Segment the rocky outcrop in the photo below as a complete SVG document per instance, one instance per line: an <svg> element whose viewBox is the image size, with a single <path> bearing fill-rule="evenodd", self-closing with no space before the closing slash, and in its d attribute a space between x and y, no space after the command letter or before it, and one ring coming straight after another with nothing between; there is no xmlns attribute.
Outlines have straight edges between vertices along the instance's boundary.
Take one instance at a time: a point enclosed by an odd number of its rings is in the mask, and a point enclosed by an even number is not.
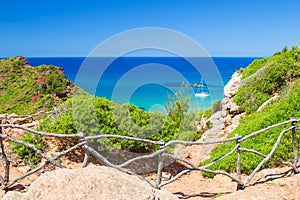
<svg viewBox="0 0 300 200"><path fill-rule="evenodd" d="M198 127L198 131L207 130L203 133L199 141L204 142L213 141L224 138L230 134L240 123L241 117L245 115L245 113L241 113L237 104L232 100L238 90L239 86L241 83L241 75L236 71L232 76L231 80L227 84L224 88L224 97L222 101L222 110L214 113L208 120L206 117L202 117L201 121L199 123ZM198 150L198 155L195 161L196 162L202 161L210 158L210 154L211 150L215 147L215 143L210 145L205 145ZM193 147L191 147L183 154L185 158L191 157L188 151L192 151ZM207 122L210 122L210 128L206 130L206 125Z"/></svg>
<svg viewBox="0 0 300 200"><path fill-rule="evenodd" d="M223 111L219 111L215 113L207 120L210 122L211 126L201 137L199 140L199 141L204 142L210 142L215 141L223 137L224 135L224 130L223 132L224 126L224 115ZM198 153L200 160L197 162L202 161L203 161L210 158L210 153L212 149L217 145L215 144L210 144L206 145L203 145L199 151L199 155Z"/></svg>
<svg viewBox="0 0 300 200"><path fill-rule="evenodd" d="M238 106L233 100L233 98L238 90L239 87L241 83L241 74L238 73L240 72L235 72L230 80L224 88L224 98L222 101L222 109L224 116L224 131L226 135L230 134L240 123L240 121L241 117L245 115L245 113L241 113Z"/></svg>
<svg viewBox="0 0 300 200"><path fill-rule="evenodd" d="M90 167L74 170L63 169L45 173L32 183L27 193L9 192L4 196L3 200L19 199L20 200L28 200L32 199L39 200L50 199L55 200L66 199L70 200L85 199L94 200L92 199L111 200L159 200L157 199L166 200L174 200L178 199L169 192L154 189L147 182L143 181L136 176L132 176L111 168L101 166L103 167Z"/></svg>
<svg viewBox="0 0 300 200"><path fill-rule="evenodd" d="M229 98L233 97L236 93L240 84L241 80L241 74L238 73L240 72L235 72L232 76L231 78L224 88L224 96L228 98Z"/></svg>

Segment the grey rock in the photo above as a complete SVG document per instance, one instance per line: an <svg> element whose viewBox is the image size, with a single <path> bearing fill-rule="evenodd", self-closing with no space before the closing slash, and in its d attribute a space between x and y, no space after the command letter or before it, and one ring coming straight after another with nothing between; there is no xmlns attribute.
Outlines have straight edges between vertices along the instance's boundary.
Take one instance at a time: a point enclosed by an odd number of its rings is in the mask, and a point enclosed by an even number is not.
<svg viewBox="0 0 300 200"><path fill-rule="evenodd" d="M55 200L66 199L71 200L88 199L92 200L96 199L107 200L159 200L157 199L166 200L174 200L179 199L168 192L154 189L146 182L135 176L130 175L108 167L89 167L75 170L65 169L57 170L52 172L48 172L39 177L35 182L34 180L27 193L20 193L16 191L8 192L3 198L3 200L10 200L14 199L25 200L32 200L30 199L41 200L48 199Z"/></svg>
<svg viewBox="0 0 300 200"><path fill-rule="evenodd" d="M230 80L226 85L224 88L224 98L222 101L223 120L224 124L224 129L225 135L229 134L239 125L241 117L242 116L240 110L239 112L239 107L233 100L233 98L238 90L241 83L241 76L242 75L237 72L235 72L232 76Z"/></svg>
<svg viewBox="0 0 300 200"><path fill-rule="evenodd" d="M229 98L233 97L236 93L240 84L241 80L241 75L237 72L235 72L232 76L230 80L226 85L224 88L224 96Z"/></svg>

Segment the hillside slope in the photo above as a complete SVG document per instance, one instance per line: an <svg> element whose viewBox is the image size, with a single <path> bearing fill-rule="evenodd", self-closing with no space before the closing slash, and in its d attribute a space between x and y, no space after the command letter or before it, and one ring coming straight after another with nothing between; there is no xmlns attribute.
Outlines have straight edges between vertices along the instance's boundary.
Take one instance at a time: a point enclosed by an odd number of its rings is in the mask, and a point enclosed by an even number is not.
<svg viewBox="0 0 300 200"><path fill-rule="evenodd" d="M285 48L280 52L275 53L272 57L256 60L247 67L239 72L242 74L242 84L233 100L239 105L241 111L245 111L249 114L255 112L262 104L273 96L278 95L282 97L281 99L288 96L291 88L292 88L294 83L299 79L300 75L300 50L294 46L291 50L287 50L287 48Z"/></svg>
<svg viewBox="0 0 300 200"><path fill-rule="evenodd" d="M44 110L53 109L53 107L58 105L63 101L74 95L74 84L67 79L62 69L51 65L42 65L38 67L33 67L28 64L26 58L20 56L1 60L0 61L0 109L0 113L5 113L28 114L37 112L39 110Z"/></svg>
<svg viewBox="0 0 300 200"><path fill-rule="evenodd" d="M300 106L299 102L300 96L300 50L296 47L292 47L291 51L285 48L280 52L276 53L271 57L257 60L252 63L246 68L239 71L242 75L242 82L234 98L234 100L238 105L241 112L246 111L247 115L242 120L241 124L227 137L232 137L237 134L243 136L275 124L294 118L300 118ZM265 132L243 142L241 147L255 150L267 155L271 150L277 139L279 133L290 125L286 125ZM291 134L285 134L280 144L273 157L276 160L292 161L293 157L291 139ZM242 173L249 174L258 164L263 158L249 153L242 153ZM234 172L236 168L236 164L237 154L233 155L212 166L211 169L221 169L230 172ZM220 145L212 151L210 159L201 164L207 163L222 156L231 150L235 146L235 142ZM275 95L280 97L268 103L261 111L256 111L262 104ZM267 167L274 166L274 163L268 162L262 167ZM296 140L300 141L300 135L298 132ZM298 144L298 152L300 152L300 148Z"/></svg>
<svg viewBox="0 0 300 200"><path fill-rule="evenodd" d="M65 76L62 69L51 65L44 65L36 67L31 67L23 56L0 60L0 113L15 113L18 115L27 115L35 113L40 110L52 110L56 107L56 114L50 118L46 116L39 123L38 130L61 134L69 134L82 132L88 135L107 134L113 134L157 140L163 139L167 142L173 139L192 140L199 138L200 134L197 130L197 126L194 122L198 120L198 114L195 112L188 112L189 109L188 98L181 94L185 91L179 91L170 98L168 115L143 110L133 105L116 103L103 97L94 97L76 86L69 80ZM152 152L160 147L157 145L152 145L147 143L135 142L131 140L106 139L100 140L93 141L99 150L114 149L121 149L134 152ZM35 157L30 157L32 152L24 149L22 145L14 145L14 149L18 154L22 158L28 157L31 163L36 163L40 160ZM32 137L31 134L24 134L23 141L39 146L41 140L40 137Z"/></svg>

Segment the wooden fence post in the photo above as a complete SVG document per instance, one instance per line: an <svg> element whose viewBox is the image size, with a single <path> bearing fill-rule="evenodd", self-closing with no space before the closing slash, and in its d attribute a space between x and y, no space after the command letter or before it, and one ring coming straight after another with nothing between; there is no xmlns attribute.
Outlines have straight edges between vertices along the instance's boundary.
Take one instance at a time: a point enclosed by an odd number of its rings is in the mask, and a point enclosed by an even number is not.
<svg viewBox="0 0 300 200"><path fill-rule="evenodd" d="M5 175L4 173L4 179L2 180L3 182L2 188L6 188L5 187L9 180L9 174L10 164L9 160L8 160L4 150L3 139L4 138L0 137L0 145L1 157L3 161L4 171ZM1 136L3 134L2 131L2 127L0 127L0 132ZM0 119L0 124L2 124L2 119Z"/></svg>
<svg viewBox="0 0 300 200"><path fill-rule="evenodd" d="M297 121L295 120L293 121L292 122L292 128L293 126L292 133L292 144L294 157L293 166L294 164L297 168L296 164L297 165L299 158L297 151L297 144L296 131Z"/></svg>
<svg viewBox="0 0 300 200"><path fill-rule="evenodd" d="M162 140L161 139L160 150L164 150L159 154L158 161L157 177L156 185L156 189L160 189L159 185L160 185L162 177L162 173L164 164L164 152L165 142Z"/></svg>
<svg viewBox="0 0 300 200"><path fill-rule="evenodd" d="M84 148L85 150L84 157L82 165L82 169L83 168L87 167L89 160L90 152L85 148ZM84 138L84 133L82 132L79 133L80 137L80 142L82 142L86 141L85 136Z"/></svg>
<svg viewBox="0 0 300 200"><path fill-rule="evenodd" d="M237 151L237 164L236 168L237 178L240 182L241 180L241 158L240 143L241 143L240 141L240 136L238 135L234 135L237 137L239 137L239 138L236 139ZM239 183L237 185L237 190L239 190L244 189L244 185L243 185Z"/></svg>

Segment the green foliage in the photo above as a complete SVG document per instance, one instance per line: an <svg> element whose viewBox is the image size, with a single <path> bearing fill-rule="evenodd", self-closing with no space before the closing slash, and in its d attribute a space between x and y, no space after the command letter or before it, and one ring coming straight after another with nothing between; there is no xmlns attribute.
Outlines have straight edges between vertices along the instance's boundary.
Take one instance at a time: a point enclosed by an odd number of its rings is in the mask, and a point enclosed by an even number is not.
<svg viewBox="0 0 300 200"><path fill-rule="evenodd" d="M218 197L224 196L224 194L223 193L219 193L215 196Z"/></svg>
<svg viewBox="0 0 300 200"><path fill-rule="evenodd" d="M49 93L53 93L58 95L62 93L66 88L67 81L63 74L60 74L56 68L51 74L50 73L46 79L46 84L47 92Z"/></svg>
<svg viewBox="0 0 300 200"><path fill-rule="evenodd" d="M164 125L162 131L163 138L165 141L169 141L175 139L183 138L187 138L186 133L192 141L198 138L199 136L196 129L195 122L198 118L199 120L197 113L189 110L189 101L190 97L186 95L186 86L183 86L181 90L177 91L172 97L170 97L168 102L166 106L168 113L165 124Z"/></svg>
<svg viewBox="0 0 300 200"><path fill-rule="evenodd" d="M104 98L93 97L89 95L84 95L82 96L77 96L65 102L59 107L60 115L53 119L45 119L43 123L40 125L40 129L51 132L62 134L70 134L80 132L82 132L86 135L111 134L124 135L135 137L147 138L151 138L152 134L159 131L158 125L160 121L163 122L162 116L156 113L151 113L145 112L135 106L129 105L121 105L108 100ZM145 151L152 147L145 143L136 143L132 141L111 139L110 140L98 139L99 149L104 148L121 148L134 151ZM154 119L154 123L150 121Z"/></svg>
<svg viewBox="0 0 300 200"><path fill-rule="evenodd" d="M287 94L279 99L279 100L269 104L260 112L250 114L243 118L241 123L233 132L229 137L232 137L237 134L243 136L245 136L251 133L283 121L293 118L300 118L300 105L298 100L300 99L300 78L286 91ZM265 132L249 139L241 143L241 147L246 148L253 149L267 155L273 147L281 131L291 125L285 125L287 126L278 127ZM280 144L273 157L276 160L292 161L293 157L292 146L291 132L287 132L284 136ZM262 159L261 157L248 153L242 152L242 165L241 169L242 173L249 174L258 164ZM220 162L218 162L210 168L216 170L221 169L230 172L234 172L236 165L237 154L234 154ZM211 153L211 157L212 158L199 165L203 165L226 154L235 146L235 141L217 146ZM274 166L274 163L269 162L262 167L267 167ZM300 141L300 135L298 130L297 136L297 140ZM204 173L207 177L211 177L214 175ZM300 147L298 145L298 152L300 151Z"/></svg>
<svg viewBox="0 0 300 200"><path fill-rule="evenodd" d="M189 97L185 96L184 90L181 90L171 97L168 106L168 115L164 115L160 113L148 112L144 111L133 105L125 104L121 105L103 98L99 98L88 95L79 89L78 96L68 99L73 93L75 87L70 81L66 79L61 69L53 66L44 65L37 67L30 67L27 63L25 58L21 57L12 58L0 60L0 89L1 93L0 98L0 113L13 112L17 114L25 114L34 113L41 109L46 110L53 109L54 106L58 106L59 114L53 118L45 118L38 129L59 134L69 134L81 132L87 135L110 134L124 135L134 137L168 141L175 139L193 140L197 139L199 135L196 130L195 122L199 116L189 110ZM96 144L99 150L104 149L120 148L136 152L148 152L156 149L159 147L144 143L124 140L110 139L100 139L91 143ZM39 161L38 155L31 150L15 143L14 148L18 155L22 157L24 161L33 164ZM23 139L26 142L33 144L39 148L43 146L42 140L37 136L33 136L26 134Z"/></svg>
<svg viewBox="0 0 300 200"><path fill-rule="evenodd" d="M245 111L249 114L255 112L264 102L270 98L275 94L281 93L285 91L287 87L293 83L293 81L300 77L300 51L297 47L293 47L290 51L285 50L277 53L270 58L266 58L255 61L242 71L242 75L243 83L234 98L234 101L238 104L241 111Z"/></svg>
<svg viewBox="0 0 300 200"><path fill-rule="evenodd" d="M199 118L201 119L203 115L207 118L209 118L215 113L222 110L222 101L220 100L218 101L216 101L211 108L208 108L208 109L204 111L200 110L197 111Z"/></svg>
<svg viewBox="0 0 300 200"><path fill-rule="evenodd" d="M195 123L196 113L188 111L188 99L178 92L176 98L171 98L169 114L166 116L160 113L144 111L134 105L124 104L119 104L103 98L94 97L90 95L78 95L61 104L58 108L60 114L52 119L46 118L41 124L39 128L45 131L62 134L69 134L82 132L86 135L111 134L121 135L156 140L163 140L167 142L173 139L185 139L194 140L199 137L197 133ZM158 146L154 146L147 143L136 142L132 141L115 139L100 139L96 141L92 141L93 145L97 145L98 150L105 149L121 148L133 152L148 152L159 148Z"/></svg>
<svg viewBox="0 0 300 200"><path fill-rule="evenodd" d="M14 57L11 58L0 60L0 113L6 113L27 114L35 113L40 110L47 110L52 109L65 99L62 94L66 94L71 96L70 88L75 87L70 81L66 79L62 71L56 67L52 66L43 65L39 67L30 67L24 57ZM14 143L13 148L16 152L23 160L26 163L33 165L40 161L40 158L36 152L22 145ZM22 138L24 142L32 144L38 148L43 149L45 144L41 138L37 135L25 134ZM68 94L64 91L70 92ZM62 126L60 123L58 126ZM64 127L62 128L66 129L68 128Z"/></svg>
<svg viewBox="0 0 300 200"><path fill-rule="evenodd" d="M17 73L21 72L21 67L25 65L25 62L22 60L17 60L12 63L13 70L16 74Z"/></svg>
<svg viewBox="0 0 300 200"><path fill-rule="evenodd" d="M13 144L13 148L17 155L21 157L24 162L31 165L35 165L39 162L41 161L41 157L33 150L18 143L11 143ZM46 144L41 138L39 135L34 135L30 133L26 133L28 134L23 135L22 140L24 142L33 145L37 148L41 150L43 150L46 148Z"/></svg>
<svg viewBox="0 0 300 200"><path fill-rule="evenodd" d="M215 113L222 110L222 100L218 100L220 101L216 101L213 105L212 108L212 112Z"/></svg>
<svg viewBox="0 0 300 200"><path fill-rule="evenodd" d="M261 59L255 60L246 68L242 70L242 79L244 79L256 73L257 71L258 70L264 66L267 61L267 58L263 58Z"/></svg>
<svg viewBox="0 0 300 200"><path fill-rule="evenodd" d="M45 110L51 109L56 106L61 102L67 99L67 97L72 95L71 88L75 87L70 81L66 79L62 71L58 67L44 65L37 67L30 67L24 57L14 57L11 58L0 60L0 113L6 113L27 114L34 113L42 109Z"/></svg>
<svg viewBox="0 0 300 200"><path fill-rule="evenodd" d="M192 131L183 131L185 132L180 132L182 133L178 134L176 139L178 140L187 141L195 141L199 139L200 138L200 134L196 133L198 132Z"/></svg>

